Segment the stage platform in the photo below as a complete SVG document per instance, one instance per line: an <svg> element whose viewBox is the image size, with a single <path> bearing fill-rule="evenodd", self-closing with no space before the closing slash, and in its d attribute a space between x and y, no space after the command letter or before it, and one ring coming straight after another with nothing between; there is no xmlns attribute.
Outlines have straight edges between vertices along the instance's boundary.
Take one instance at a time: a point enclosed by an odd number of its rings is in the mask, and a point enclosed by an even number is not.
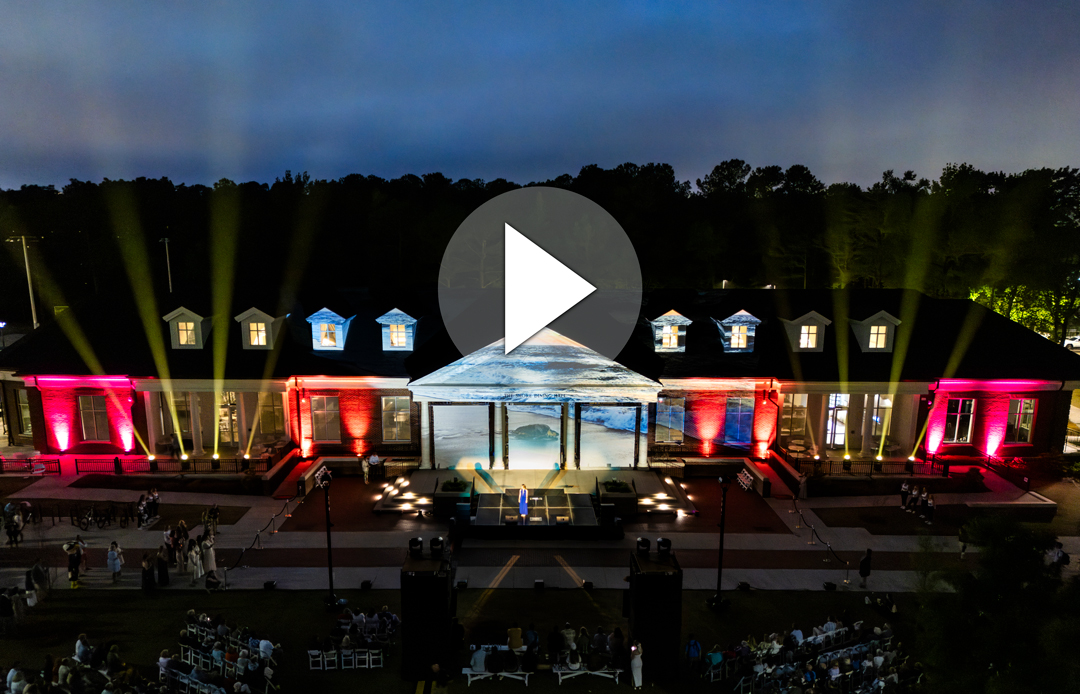
<svg viewBox="0 0 1080 694"><path fill-rule="evenodd" d="M509 521L515 524L527 526L551 526L560 525L583 526L596 526L600 524L596 514L592 495L585 493L576 493L566 494L562 490L543 489L530 491L527 516L523 518L519 515L518 495L515 491L502 494L479 494L473 525L479 526L505 525Z"/></svg>

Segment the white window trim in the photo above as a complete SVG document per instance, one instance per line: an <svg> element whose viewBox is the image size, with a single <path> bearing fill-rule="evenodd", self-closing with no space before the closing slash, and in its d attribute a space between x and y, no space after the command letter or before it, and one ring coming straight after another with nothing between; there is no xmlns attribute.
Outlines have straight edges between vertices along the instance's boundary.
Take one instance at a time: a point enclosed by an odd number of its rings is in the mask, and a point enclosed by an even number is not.
<svg viewBox="0 0 1080 694"><path fill-rule="evenodd" d="M100 442L107 443L111 441L106 396L102 395L78 395L78 406L83 442ZM97 416L100 412L105 418L105 432L99 431ZM88 421L92 422L94 437L87 436L87 427ZM84 398L89 399L90 406L89 410L83 407ZM98 410L96 398L100 398L101 409ZM101 438L103 432L105 436ZM87 416L89 413L89 421Z"/></svg>
<svg viewBox="0 0 1080 694"><path fill-rule="evenodd" d="M312 441L316 443L341 443L341 422L340 401L338 396L311 396L310 417ZM337 422L338 434L337 438L319 438L316 423L316 412L324 413L330 411L324 407L323 409L316 410L315 405L316 399L327 401L331 399L337 401Z"/></svg>
<svg viewBox="0 0 1080 694"><path fill-rule="evenodd" d="M970 413L962 412L962 404L957 413L951 415L948 411L948 402L946 402L945 423L945 429L943 432L943 439L942 443L945 445L972 445L972 435L974 428L976 410L975 403L975 398L948 398L948 401L956 400L962 402L967 400L972 402ZM948 428L948 418L951 416L957 417L958 423L961 416L968 416L968 425L965 440L959 440L955 439L951 440L944 438Z"/></svg>
<svg viewBox="0 0 1080 694"><path fill-rule="evenodd" d="M808 350L813 350L817 348L818 330L818 325L801 325L799 332L799 349Z"/></svg>

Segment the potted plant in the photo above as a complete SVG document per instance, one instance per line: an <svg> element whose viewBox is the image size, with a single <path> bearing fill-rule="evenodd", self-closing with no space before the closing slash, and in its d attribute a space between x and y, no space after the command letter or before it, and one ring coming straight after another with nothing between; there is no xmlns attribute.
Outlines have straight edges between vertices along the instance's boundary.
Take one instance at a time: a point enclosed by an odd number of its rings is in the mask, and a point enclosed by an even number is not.
<svg viewBox="0 0 1080 694"><path fill-rule="evenodd" d="M433 511L437 517L449 517L454 515L458 503L469 497L469 483L464 479L456 476L440 483L433 497Z"/></svg>
<svg viewBox="0 0 1080 694"><path fill-rule="evenodd" d="M637 513L638 496L635 490L625 481L617 479L609 479L600 483L600 503L613 505L615 516L624 518Z"/></svg>

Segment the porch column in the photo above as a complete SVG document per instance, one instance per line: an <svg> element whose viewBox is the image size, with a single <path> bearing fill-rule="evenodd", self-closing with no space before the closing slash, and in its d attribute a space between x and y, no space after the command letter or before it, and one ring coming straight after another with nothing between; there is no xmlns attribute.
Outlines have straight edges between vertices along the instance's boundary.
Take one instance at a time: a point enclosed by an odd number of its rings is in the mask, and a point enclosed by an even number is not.
<svg viewBox="0 0 1080 694"><path fill-rule="evenodd" d="M507 402L499 402L498 420L498 424L501 435L501 450L503 469L509 469L509 428Z"/></svg>
<svg viewBox="0 0 1080 694"><path fill-rule="evenodd" d="M419 401L420 421L420 431L421 469L431 469L433 466L431 446L429 444L431 433L431 411L429 405L426 401Z"/></svg>
<svg viewBox="0 0 1080 694"><path fill-rule="evenodd" d="M240 392L236 392L237 404L237 412L239 436L239 455L241 456L248 451L249 426L246 414L245 401L246 393Z"/></svg>
<svg viewBox="0 0 1080 694"><path fill-rule="evenodd" d="M199 403L199 394L196 392L188 392L189 401L190 419L192 439L192 449L191 454L194 456L202 456L205 452L203 446L201 419Z"/></svg>
<svg viewBox="0 0 1080 694"><path fill-rule="evenodd" d="M160 418L155 416L157 409L159 412L159 407L154 407L158 402L158 398L156 393L146 392L142 393L146 417L146 429L148 453L151 455L156 455L156 446L158 439L158 434L157 429L160 422Z"/></svg>
<svg viewBox="0 0 1080 694"><path fill-rule="evenodd" d="M569 429L569 403L564 402L561 406L560 437L560 469L566 469L568 454L567 441Z"/></svg>
<svg viewBox="0 0 1080 694"><path fill-rule="evenodd" d="M873 412L874 394L867 394L863 396L864 400L864 405L862 423L862 444L860 454L863 458L878 454L876 450L873 446L872 436L873 426Z"/></svg>
<svg viewBox="0 0 1080 694"><path fill-rule="evenodd" d="M829 394L815 396L819 399L819 418L817 424L815 447L816 454L823 459L827 457L826 432L826 426L829 413L828 405L829 399Z"/></svg>

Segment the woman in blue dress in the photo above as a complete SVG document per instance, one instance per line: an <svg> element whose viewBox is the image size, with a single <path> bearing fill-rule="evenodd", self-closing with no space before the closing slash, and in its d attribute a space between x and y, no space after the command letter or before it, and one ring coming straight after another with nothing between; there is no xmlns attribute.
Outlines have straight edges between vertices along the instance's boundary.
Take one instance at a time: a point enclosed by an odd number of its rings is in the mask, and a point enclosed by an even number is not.
<svg viewBox="0 0 1080 694"><path fill-rule="evenodd" d="M519 513L523 518L523 520L528 518L528 492L525 484L522 484L521 488L519 491Z"/></svg>

